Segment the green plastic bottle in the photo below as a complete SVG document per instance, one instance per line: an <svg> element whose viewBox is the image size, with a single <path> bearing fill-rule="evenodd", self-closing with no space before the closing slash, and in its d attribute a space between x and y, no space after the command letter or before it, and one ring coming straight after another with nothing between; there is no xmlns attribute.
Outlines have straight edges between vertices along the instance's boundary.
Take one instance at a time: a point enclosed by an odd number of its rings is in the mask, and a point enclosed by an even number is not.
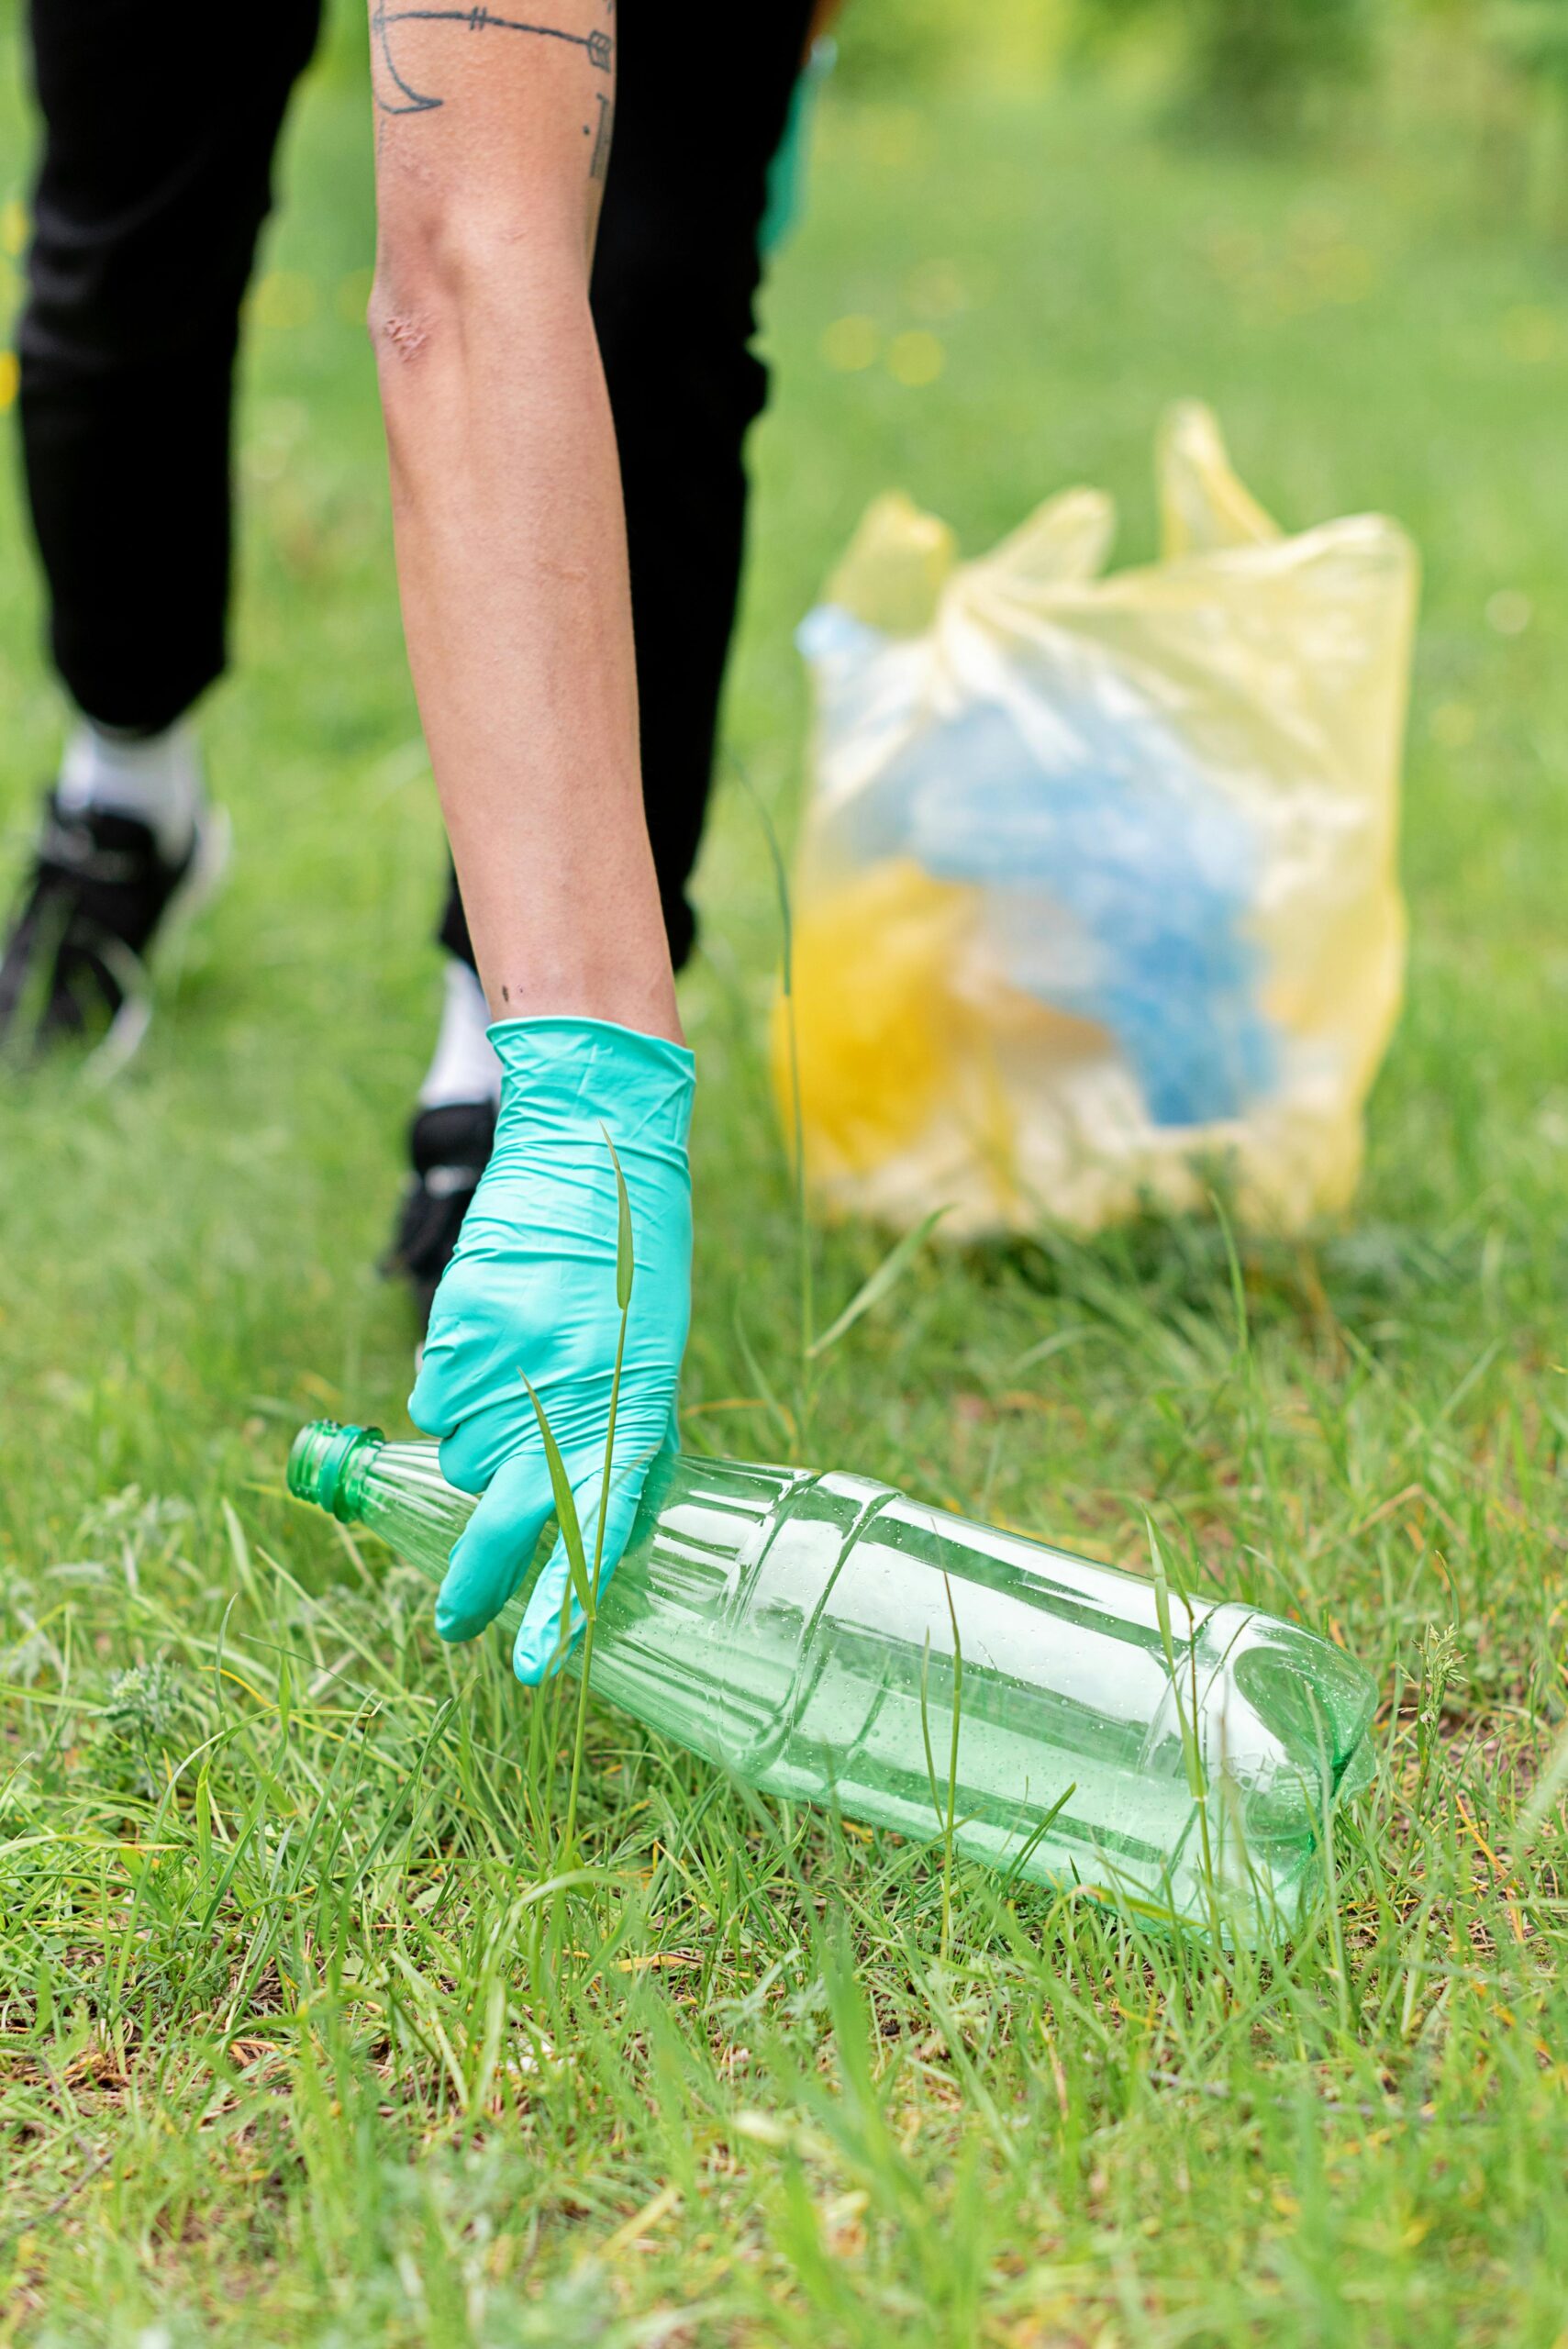
<svg viewBox="0 0 1568 2349"><path fill-rule="evenodd" d="M1321 1636L1243 1605L1184 1598L1147 1580L920 1504L872 1479L680 1455L655 1464L628 1551L600 1599L591 1671L594 1692L764 1792L838 1808L846 1817L927 1841L946 1833L951 1793L955 1847L982 1862L1050 1886L1077 1885L1153 1916L1243 1939L1288 1931L1322 1874L1319 1854L1335 1798L1370 1776L1365 1740L1376 1697L1371 1675ZM288 1461L291 1492L375 1533L435 1582L474 1502L441 1478L436 1446L322 1420L300 1431ZM509 1633L521 1619L521 1596L500 1617Z"/></svg>

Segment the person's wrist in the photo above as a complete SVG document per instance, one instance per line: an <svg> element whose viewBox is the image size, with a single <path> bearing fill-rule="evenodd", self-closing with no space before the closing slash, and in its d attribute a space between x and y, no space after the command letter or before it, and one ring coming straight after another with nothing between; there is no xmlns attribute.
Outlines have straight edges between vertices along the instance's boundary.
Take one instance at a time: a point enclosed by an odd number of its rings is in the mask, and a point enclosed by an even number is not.
<svg viewBox="0 0 1568 2349"><path fill-rule="evenodd" d="M663 908L641 818L640 789L633 822L609 809L592 838L544 843L524 890L515 875L492 863L473 872L461 853L457 864L482 982L494 1019L595 1018L678 1041L682 1040Z"/></svg>
<svg viewBox="0 0 1568 2349"><path fill-rule="evenodd" d="M599 1021L684 1045L684 1039L667 954L661 969L624 969L600 964L539 971L504 971L484 988L495 1020L574 1019Z"/></svg>

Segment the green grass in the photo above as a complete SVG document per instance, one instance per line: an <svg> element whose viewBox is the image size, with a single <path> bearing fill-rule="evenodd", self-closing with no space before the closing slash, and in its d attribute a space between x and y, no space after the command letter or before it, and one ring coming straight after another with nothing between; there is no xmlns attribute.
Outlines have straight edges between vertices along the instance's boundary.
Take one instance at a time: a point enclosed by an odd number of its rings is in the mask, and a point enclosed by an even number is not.
<svg viewBox="0 0 1568 2349"><path fill-rule="evenodd" d="M171 978L143 1063L106 1096L48 1078L0 1100L0 2342L515 2344L1560 2344L1568 2339L1568 2008L1559 1816L1527 1847L1518 1821L1563 1714L1562 1346L1568 712L1568 266L1518 229L1492 160L1435 83L1344 152L1232 158L1157 144L1094 93L838 96L821 122L814 209L768 304L777 403L758 440L754 562L728 732L765 804L792 822L806 710L789 631L872 492L900 481L980 548L1066 479L1103 482L1124 500L1124 555L1152 546L1149 439L1163 401L1193 391L1218 406L1245 477L1289 524L1376 504L1412 528L1428 561L1405 852L1415 927L1409 1008L1373 1106L1369 1173L1354 1220L1304 1245L1248 1242L1239 1318L1220 1231L1201 1222L924 1259L828 1356L800 1449L1122 1561L1144 1555L1143 1508L1181 1570L1333 1629L1382 1678L1377 1786L1335 1851L1336 1889L1288 1957L1218 1956L955 1866L947 1957L938 1858L754 1802L609 1711L591 1710L576 1884L551 1889L572 1717L514 1686L496 1652L443 1650L415 1578L286 1503L281 1466L292 1425L324 1409L401 1427L410 1338L401 1300L373 1275L435 1008L439 833L401 654L372 371L356 313L372 241L366 109L350 42L317 71L297 119L245 386L246 544L237 672L209 708L210 761L239 831L234 882ZM767 1455L785 1444L745 1364L792 1392L797 1330L792 1191L768 1105L761 1039L778 931L756 815L728 779L702 876L707 952L684 994L699 1066L697 1309L685 1386L689 1442ZM0 808L17 852L59 734L17 513L0 515ZM847 315L940 336L946 365L923 389L824 363L823 330ZM836 1314L884 1244L854 1229L818 1237L818 1316ZM0 125L19 173L15 28Z"/></svg>

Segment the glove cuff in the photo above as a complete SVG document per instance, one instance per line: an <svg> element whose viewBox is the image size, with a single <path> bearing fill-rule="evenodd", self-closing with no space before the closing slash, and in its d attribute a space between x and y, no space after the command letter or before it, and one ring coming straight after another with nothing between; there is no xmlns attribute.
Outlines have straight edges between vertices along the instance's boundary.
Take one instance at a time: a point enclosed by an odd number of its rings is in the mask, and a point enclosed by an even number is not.
<svg viewBox="0 0 1568 2349"><path fill-rule="evenodd" d="M486 1031L504 1071L504 1113L511 1095L525 1117L574 1128L606 1129L617 1148L638 1145L686 1149L695 1086L695 1059L689 1049L667 1040L596 1019L550 1016L496 1021Z"/></svg>

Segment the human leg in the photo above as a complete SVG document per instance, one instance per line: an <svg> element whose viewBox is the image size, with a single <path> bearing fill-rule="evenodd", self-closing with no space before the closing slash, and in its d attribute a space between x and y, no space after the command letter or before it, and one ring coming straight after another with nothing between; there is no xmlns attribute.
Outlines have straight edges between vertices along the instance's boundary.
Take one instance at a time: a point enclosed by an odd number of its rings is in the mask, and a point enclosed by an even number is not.
<svg viewBox="0 0 1568 2349"><path fill-rule="evenodd" d="M267 11L214 9L195 0L34 0L31 20L36 85L44 125L24 308L17 329L22 440L28 493L49 594L50 645L61 678L79 708L102 726L150 736L176 721L225 666L230 528L229 435L239 307L271 196L272 157L290 93L314 46L320 0L278 0Z"/></svg>
<svg viewBox="0 0 1568 2349"><path fill-rule="evenodd" d="M172 0L152 11L132 0L36 0L30 16L35 80L43 122L26 306L18 327L23 464L48 596L50 651L78 716L0 957L0 1044L25 1050L106 1027L111 1061L133 1050L148 1022L147 958L172 912L209 886L224 859L225 829L205 806L199 753L185 713L224 666L230 542L229 443L232 377L239 306L270 198L272 154L289 94L315 43L319 0L283 0L258 18Z"/></svg>

